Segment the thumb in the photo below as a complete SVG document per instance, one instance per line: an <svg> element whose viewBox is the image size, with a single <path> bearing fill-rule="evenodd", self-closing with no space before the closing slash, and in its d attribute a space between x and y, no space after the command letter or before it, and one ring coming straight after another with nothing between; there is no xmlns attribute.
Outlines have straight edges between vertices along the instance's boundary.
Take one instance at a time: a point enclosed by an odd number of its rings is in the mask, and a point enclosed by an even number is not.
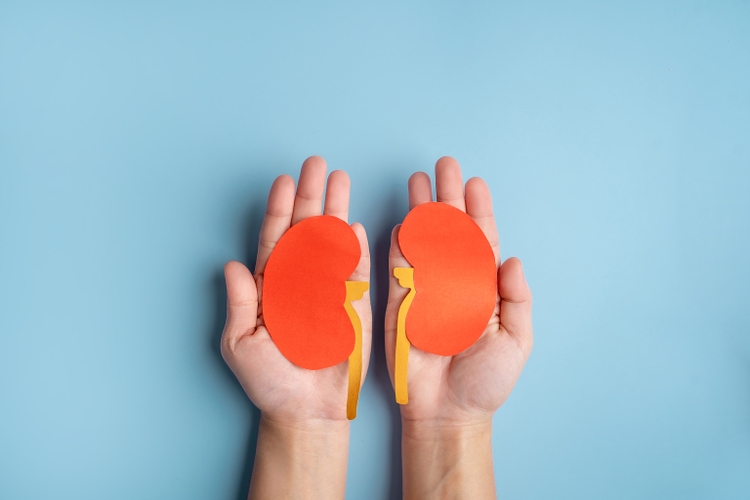
<svg viewBox="0 0 750 500"><path fill-rule="evenodd" d="M501 299L500 310L500 324L517 342L522 350L527 356L531 351L533 344L532 313L532 294L524 276L522 265L520 260L514 257L506 260L501 266L498 272L498 291Z"/></svg>
<svg viewBox="0 0 750 500"><path fill-rule="evenodd" d="M224 270L227 290L227 318L222 337L222 344L232 348L240 338L246 335L252 335L256 329L258 308L258 294L255 281L250 271L242 263L235 261L230 261L224 266Z"/></svg>

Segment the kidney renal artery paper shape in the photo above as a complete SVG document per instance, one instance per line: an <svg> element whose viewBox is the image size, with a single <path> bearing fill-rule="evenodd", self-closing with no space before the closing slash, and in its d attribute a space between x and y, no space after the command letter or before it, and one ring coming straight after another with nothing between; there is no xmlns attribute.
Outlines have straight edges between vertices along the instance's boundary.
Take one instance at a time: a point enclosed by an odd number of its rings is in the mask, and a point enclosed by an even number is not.
<svg viewBox="0 0 750 500"><path fill-rule="evenodd" d="M355 418L361 381L362 365L362 327L360 319L350 302L363 297L369 286L367 282L347 281L359 263L361 252L358 240L354 232L346 222L333 216L323 215L304 219L286 231L273 250L265 268L262 289L262 307L265 324L273 341L284 356L297 366L312 370L334 366L349 359L347 414L348 419Z"/></svg>
<svg viewBox="0 0 750 500"><path fill-rule="evenodd" d="M402 287L410 289L398 311L394 378L396 399L399 404L408 404L407 373L409 348L411 344L423 351L444 356L453 356L465 350L478 340L487 326L495 308L497 297L497 270L493 251L484 233L474 220L464 212L450 205L438 201L418 205L410 211L404 220L398 234L398 245L412 268L394 268L394 275Z"/></svg>

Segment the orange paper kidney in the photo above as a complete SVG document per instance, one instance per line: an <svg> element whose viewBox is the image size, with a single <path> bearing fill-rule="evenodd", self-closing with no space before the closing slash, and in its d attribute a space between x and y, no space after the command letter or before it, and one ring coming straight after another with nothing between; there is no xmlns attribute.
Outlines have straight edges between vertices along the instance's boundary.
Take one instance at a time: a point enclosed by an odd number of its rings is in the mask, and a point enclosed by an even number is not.
<svg viewBox="0 0 750 500"><path fill-rule="evenodd" d="M480 227L464 212L447 204L433 202L419 205L410 211L402 224L398 237L399 245L405 257L413 267L415 295L406 317L406 333L411 343L421 350L445 356L455 355L469 347L480 337L493 313L497 295L495 258L491 247Z"/></svg>
<svg viewBox="0 0 750 500"><path fill-rule="evenodd" d="M265 323L271 337L283 355L295 365L309 369L319 369L336 365L346 360L355 348L355 331L345 306L347 298L347 280L356 268L360 258L360 247L356 235L347 223L335 217L324 215L305 219L292 226L277 243L266 265L262 287L262 310Z"/></svg>
<svg viewBox="0 0 750 500"><path fill-rule="evenodd" d="M406 367L409 343L424 351L445 356L457 355L478 340L487 326L495 307L497 298L496 265L493 251L481 228L465 212L444 203L432 202L418 205L409 212L398 233L399 247L412 268L395 268L394 273L401 285L411 289L400 308L396 347L396 392L398 402L404 404L408 401L406 390Z"/></svg>

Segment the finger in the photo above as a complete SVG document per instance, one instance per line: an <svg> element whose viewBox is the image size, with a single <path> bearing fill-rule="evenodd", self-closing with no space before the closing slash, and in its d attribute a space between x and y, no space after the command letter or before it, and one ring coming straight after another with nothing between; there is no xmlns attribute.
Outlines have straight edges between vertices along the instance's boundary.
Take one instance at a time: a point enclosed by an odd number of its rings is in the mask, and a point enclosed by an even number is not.
<svg viewBox="0 0 750 500"><path fill-rule="evenodd" d="M446 203L466 212L463 181L460 166L456 160L448 156L444 156L438 160L435 166L435 172L437 201Z"/></svg>
<svg viewBox="0 0 750 500"><path fill-rule="evenodd" d="M514 257L508 259L503 263L498 272L498 290L501 298L500 309L500 324L517 342L526 355L530 354L533 344L532 313L532 294L524 276L522 265L520 260Z"/></svg>
<svg viewBox="0 0 750 500"><path fill-rule="evenodd" d="M242 263L235 261L229 261L224 268L227 292L227 316L224 330L222 336L222 343L232 348L241 337L253 334L257 325L258 297L256 284L250 271Z"/></svg>
<svg viewBox="0 0 750 500"><path fill-rule="evenodd" d="M356 235L360 245L360 260L355 270L349 280L352 281L359 281L370 282L370 256L368 242L364 227L359 223L353 223L351 226Z"/></svg>
<svg viewBox="0 0 750 500"><path fill-rule="evenodd" d="M256 275L263 273L267 260L278 241L285 232L290 227L294 202L294 180L288 175L282 175L275 180L270 190L266 210L259 237L259 245L255 268Z"/></svg>
<svg viewBox="0 0 750 500"><path fill-rule="evenodd" d="M347 222L348 216L350 194L350 180L348 175L342 169L331 172L328 178L325 196L325 201L324 214L334 216Z"/></svg>
<svg viewBox="0 0 750 500"><path fill-rule="evenodd" d="M387 365L392 379L393 379L393 374L398 313L399 308L405 296L409 293L408 289L400 286L398 280L394 275L394 269L398 267L411 267L409 263L403 255L398 244L398 234L401 226L397 225L393 230L391 236L391 242L389 256L389 291L385 319L385 344Z"/></svg>
<svg viewBox="0 0 750 500"><path fill-rule="evenodd" d="M467 214L479 225L490 244L494 253L497 267L500 263L500 253L499 238L493 211L491 194L485 181L480 178L476 177L468 180L465 187L465 198Z"/></svg>
<svg viewBox="0 0 750 500"><path fill-rule="evenodd" d="M424 172L417 172L412 174L408 181L409 205L409 210L420 204L430 202L432 201L432 194L431 181L428 174Z"/></svg>
<svg viewBox="0 0 750 500"><path fill-rule="evenodd" d="M306 218L322 214L322 205L323 195L326 179L326 164L324 159L318 156L311 156L305 160L301 168L294 205L292 219L292 225Z"/></svg>

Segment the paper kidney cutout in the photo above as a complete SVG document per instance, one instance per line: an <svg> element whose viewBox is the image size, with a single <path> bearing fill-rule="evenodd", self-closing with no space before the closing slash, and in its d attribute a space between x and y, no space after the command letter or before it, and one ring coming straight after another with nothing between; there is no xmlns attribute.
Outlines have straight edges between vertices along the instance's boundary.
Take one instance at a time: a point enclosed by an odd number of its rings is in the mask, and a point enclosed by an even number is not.
<svg viewBox="0 0 750 500"><path fill-rule="evenodd" d="M409 343L424 351L444 356L453 356L465 350L480 338L493 314L497 298L497 271L494 253L483 231L468 214L452 206L438 201L418 205L410 211L404 220L398 234L399 247L412 268L395 268L394 274L402 286L411 290L399 309L396 352L396 395L398 403L405 404L408 400L406 389L406 372Z"/></svg>
<svg viewBox="0 0 750 500"><path fill-rule="evenodd" d="M305 219L294 225L284 233L274 248L265 267L262 286L262 311L265 324L273 341L284 356L298 367L315 370L333 366L349 359L349 394L346 415L354 419L361 377L361 323L351 304L352 300L360 299L368 287L368 283L347 281L359 263L361 252L357 236L346 222L333 216L323 215Z"/></svg>

